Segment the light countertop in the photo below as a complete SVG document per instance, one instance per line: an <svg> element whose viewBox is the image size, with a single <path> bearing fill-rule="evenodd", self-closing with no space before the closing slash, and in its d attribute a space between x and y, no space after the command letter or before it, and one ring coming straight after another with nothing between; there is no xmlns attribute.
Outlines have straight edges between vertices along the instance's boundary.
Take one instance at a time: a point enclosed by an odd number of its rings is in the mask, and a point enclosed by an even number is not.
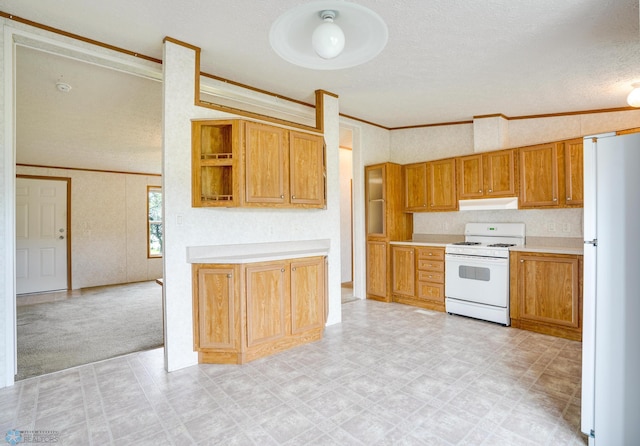
<svg viewBox="0 0 640 446"><path fill-rule="evenodd" d="M510 251L547 253L581 255L583 254L583 240L580 238L556 237L526 237L526 241L524 246L510 247ZM460 235L442 234L413 234L412 240L396 241L391 241L390 244L400 245L423 246L438 246L443 247L448 244L457 242L464 241L464 236Z"/></svg>
<svg viewBox="0 0 640 446"><path fill-rule="evenodd" d="M583 247L584 247L582 238L554 237L527 237L524 246L511 247L509 251L549 253L562 254L583 255Z"/></svg>
<svg viewBox="0 0 640 446"><path fill-rule="evenodd" d="M188 263L210 264L240 264L309 257L324 256L329 253L330 239L313 240L278 242L256 243L225 245L193 246L187 247L186 257Z"/></svg>

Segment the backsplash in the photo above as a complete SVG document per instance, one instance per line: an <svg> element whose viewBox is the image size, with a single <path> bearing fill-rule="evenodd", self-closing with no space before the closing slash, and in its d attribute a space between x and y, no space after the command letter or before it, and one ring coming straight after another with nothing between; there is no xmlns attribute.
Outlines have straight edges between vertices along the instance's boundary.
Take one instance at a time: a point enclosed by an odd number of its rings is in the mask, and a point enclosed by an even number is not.
<svg viewBox="0 0 640 446"><path fill-rule="evenodd" d="M539 237L554 237L583 238L583 208L571 208L569 209L562 209L542 210L538 209L526 210L509 210L437 212L414 213L413 232L428 234L453 234L458 235L463 234L465 224L469 222L523 222L526 226L526 236Z"/></svg>

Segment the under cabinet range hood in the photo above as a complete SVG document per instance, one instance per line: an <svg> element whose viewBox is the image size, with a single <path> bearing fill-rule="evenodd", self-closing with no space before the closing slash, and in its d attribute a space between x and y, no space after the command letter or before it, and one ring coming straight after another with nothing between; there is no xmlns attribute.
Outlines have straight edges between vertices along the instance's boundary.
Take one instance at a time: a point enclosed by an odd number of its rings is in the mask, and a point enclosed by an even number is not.
<svg viewBox="0 0 640 446"><path fill-rule="evenodd" d="M478 210L495 210L514 209L518 209L518 197L505 197L503 198L471 199L472 200L459 200L459 211Z"/></svg>

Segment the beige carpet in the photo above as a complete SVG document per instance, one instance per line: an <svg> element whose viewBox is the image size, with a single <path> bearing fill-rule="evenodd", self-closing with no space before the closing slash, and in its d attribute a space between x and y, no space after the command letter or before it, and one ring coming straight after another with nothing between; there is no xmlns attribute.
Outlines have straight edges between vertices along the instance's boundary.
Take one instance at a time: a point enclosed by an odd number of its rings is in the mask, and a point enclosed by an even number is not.
<svg viewBox="0 0 640 446"><path fill-rule="evenodd" d="M18 380L53 372L130 353L159 347L163 345L162 288L153 281L131 284L99 287L86 289L65 300L31 305L18 305L17 310Z"/></svg>

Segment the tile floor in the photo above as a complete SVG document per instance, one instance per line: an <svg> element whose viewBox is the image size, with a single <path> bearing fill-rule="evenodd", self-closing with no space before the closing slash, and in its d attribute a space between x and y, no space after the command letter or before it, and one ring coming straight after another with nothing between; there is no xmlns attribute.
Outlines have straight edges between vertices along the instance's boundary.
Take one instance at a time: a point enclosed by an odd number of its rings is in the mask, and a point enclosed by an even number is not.
<svg viewBox="0 0 640 446"><path fill-rule="evenodd" d="M26 431L53 431L59 435L57 444L82 445L345 445L583 445L587 443L579 432L581 344L574 342L456 316L422 310L408 306L359 300L343 304L343 323L328 327L322 340L244 365L198 365L167 374L163 369L163 349L142 352L18 382L14 387L0 389L0 435L11 429Z"/></svg>

